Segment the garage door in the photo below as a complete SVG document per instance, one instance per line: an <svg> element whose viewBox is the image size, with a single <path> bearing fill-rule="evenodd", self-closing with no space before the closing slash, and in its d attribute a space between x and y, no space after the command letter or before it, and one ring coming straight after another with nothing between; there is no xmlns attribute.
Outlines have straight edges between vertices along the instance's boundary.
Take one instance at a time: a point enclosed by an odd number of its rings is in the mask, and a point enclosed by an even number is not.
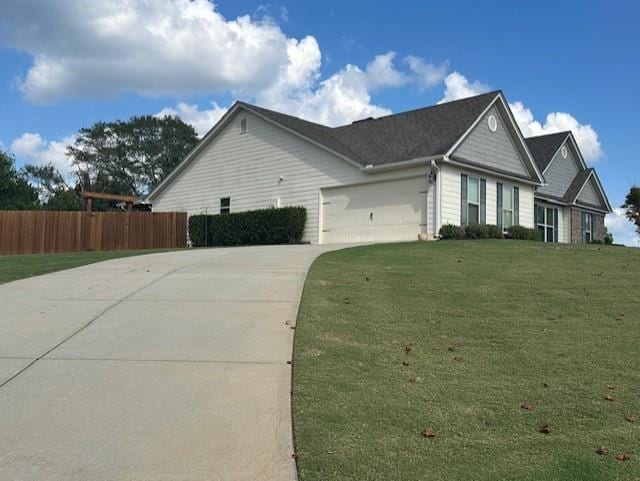
<svg viewBox="0 0 640 481"><path fill-rule="evenodd" d="M322 243L373 242L409 240L417 240L418 234L426 231L426 178L417 178L327 189L322 189Z"/></svg>

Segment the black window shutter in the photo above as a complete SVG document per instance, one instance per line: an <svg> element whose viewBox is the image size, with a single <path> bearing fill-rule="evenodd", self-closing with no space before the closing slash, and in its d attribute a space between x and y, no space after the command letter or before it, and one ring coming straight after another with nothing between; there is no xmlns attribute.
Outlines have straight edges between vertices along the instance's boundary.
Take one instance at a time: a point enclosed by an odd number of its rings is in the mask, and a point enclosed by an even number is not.
<svg viewBox="0 0 640 481"><path fill-rule="evenodd" d="M581 215L581 229L582 243L586 243L585 223L586 218L585 220L586 213L582 212Z"/></svg>
<svg viewBox="0 0 640 481"><path fill-rule="evenodd" d="M556 207L554 210L554 242L558 242L559 235L558 230L558 210Z"/></svg>
<svg viewBox="0 0 640 481"><path fill-rule="evenodd" d="M538 229L537 228L538 224L538 205L536 204L534 204L534 228Z"/></svg>
<svg viewBox="0 0 640 481"><path fill-rule="evenodd" d="M486 179L482 178L480 181L480 224L486 224Z"/></svg>
<svg viewBox="0 0 640 481"><path fill-rule="evenodd" d="M501 230L502 228L502 219L503 197L503 184L501 183L497 183L497 209L496 213L497 225Z"/></svg>
<svg viewBox="0 0 640 481"><path fill-rule="evenodd" d="M461 215L460 220L462 226L467 225L468 221L467 208L467 175L461 173Z"/></svg>
<svg viewBox="0 0 640 481"><path fill-rule="evenodd" d="M513 202L514 206L513 219L513 223L514 225L518 225L520 224L519 219L519 188L514 186L513 191Z"/></svg>

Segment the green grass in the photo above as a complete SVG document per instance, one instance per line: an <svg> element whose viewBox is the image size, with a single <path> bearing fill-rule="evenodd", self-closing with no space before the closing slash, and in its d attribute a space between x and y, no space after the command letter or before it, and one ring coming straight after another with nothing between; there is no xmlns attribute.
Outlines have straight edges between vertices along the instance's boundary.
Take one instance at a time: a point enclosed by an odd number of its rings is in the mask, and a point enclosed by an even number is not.
<svg viewBox="0 0 640 481"><path fill-rule="evenodd" d="M445 241L429 243L393 244L361 247L324 254L312 266L305 287L295 335L293 394L294 427L301 481L528 480L640 480L640 254L640 250L613 247L548 245L521 241ZM437 433L432 439L420 435L427 426ZM629 453L630 461L615 461L617 453ZM600 445L609 448L608 456L594 453ZM639 415L634 424L624 418L629 412ZM548 435L538 432L547 423L553 430ZM525 401L534 407L529 413L520 407ZM404 353L407 344L413 345L410 354ZM604 399L609 392L616 400Z"/></svg>
<svg viewBox="0 0 640 481"><path fill-rule="evenodd" d="M0 284L16 280L81 266L97 262L113 259L167 251L158 249L159 250L130 250L110 251L88 252L79 252L48 254L36 254L22 255L0 256Z"/></svg>

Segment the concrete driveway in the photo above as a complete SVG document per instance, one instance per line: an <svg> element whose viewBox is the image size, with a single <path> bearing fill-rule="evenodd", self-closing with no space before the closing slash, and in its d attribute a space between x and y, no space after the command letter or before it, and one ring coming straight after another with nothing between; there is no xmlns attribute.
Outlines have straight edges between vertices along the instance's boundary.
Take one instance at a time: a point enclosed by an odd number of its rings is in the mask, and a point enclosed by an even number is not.
<svg viewBox="0 0 640 481"><path fill-rule="evenodd" d="M184 251L121 259L0 285L0 481L183 481L244 480L248 481L291 480L296 478L292 449L290 407L291 351L296 315L306 272L316 256L332 247L322 246L272 246Z"/></svg>

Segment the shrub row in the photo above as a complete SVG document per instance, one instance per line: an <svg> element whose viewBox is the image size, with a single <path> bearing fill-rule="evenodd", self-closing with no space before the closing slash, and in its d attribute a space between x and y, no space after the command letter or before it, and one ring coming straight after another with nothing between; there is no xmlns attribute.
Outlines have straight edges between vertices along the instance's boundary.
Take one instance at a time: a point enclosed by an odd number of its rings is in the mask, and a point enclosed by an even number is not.
<svg viewBox="0 0 640 481"><path fill-rule="evenodd" d="M273 208L219 215L194 215L189 218L189 236L193 246L197 247L284 244L300 243L303 236L307 213L305 207L285 207L283 208Z"/></svg>
<svg viewBox="0 0 640 481"><path fill-rule="evenodd" d="M463 227L450 224L442 226L439 232L441 239L457 240L468 239L500 239L505 238L523 240L534 240L539 241L540 237L537 230L528 228L521 226L512 226L507 229L506 235L504 235L501 229L497 225L475 224L471 224Z"/></svg>

